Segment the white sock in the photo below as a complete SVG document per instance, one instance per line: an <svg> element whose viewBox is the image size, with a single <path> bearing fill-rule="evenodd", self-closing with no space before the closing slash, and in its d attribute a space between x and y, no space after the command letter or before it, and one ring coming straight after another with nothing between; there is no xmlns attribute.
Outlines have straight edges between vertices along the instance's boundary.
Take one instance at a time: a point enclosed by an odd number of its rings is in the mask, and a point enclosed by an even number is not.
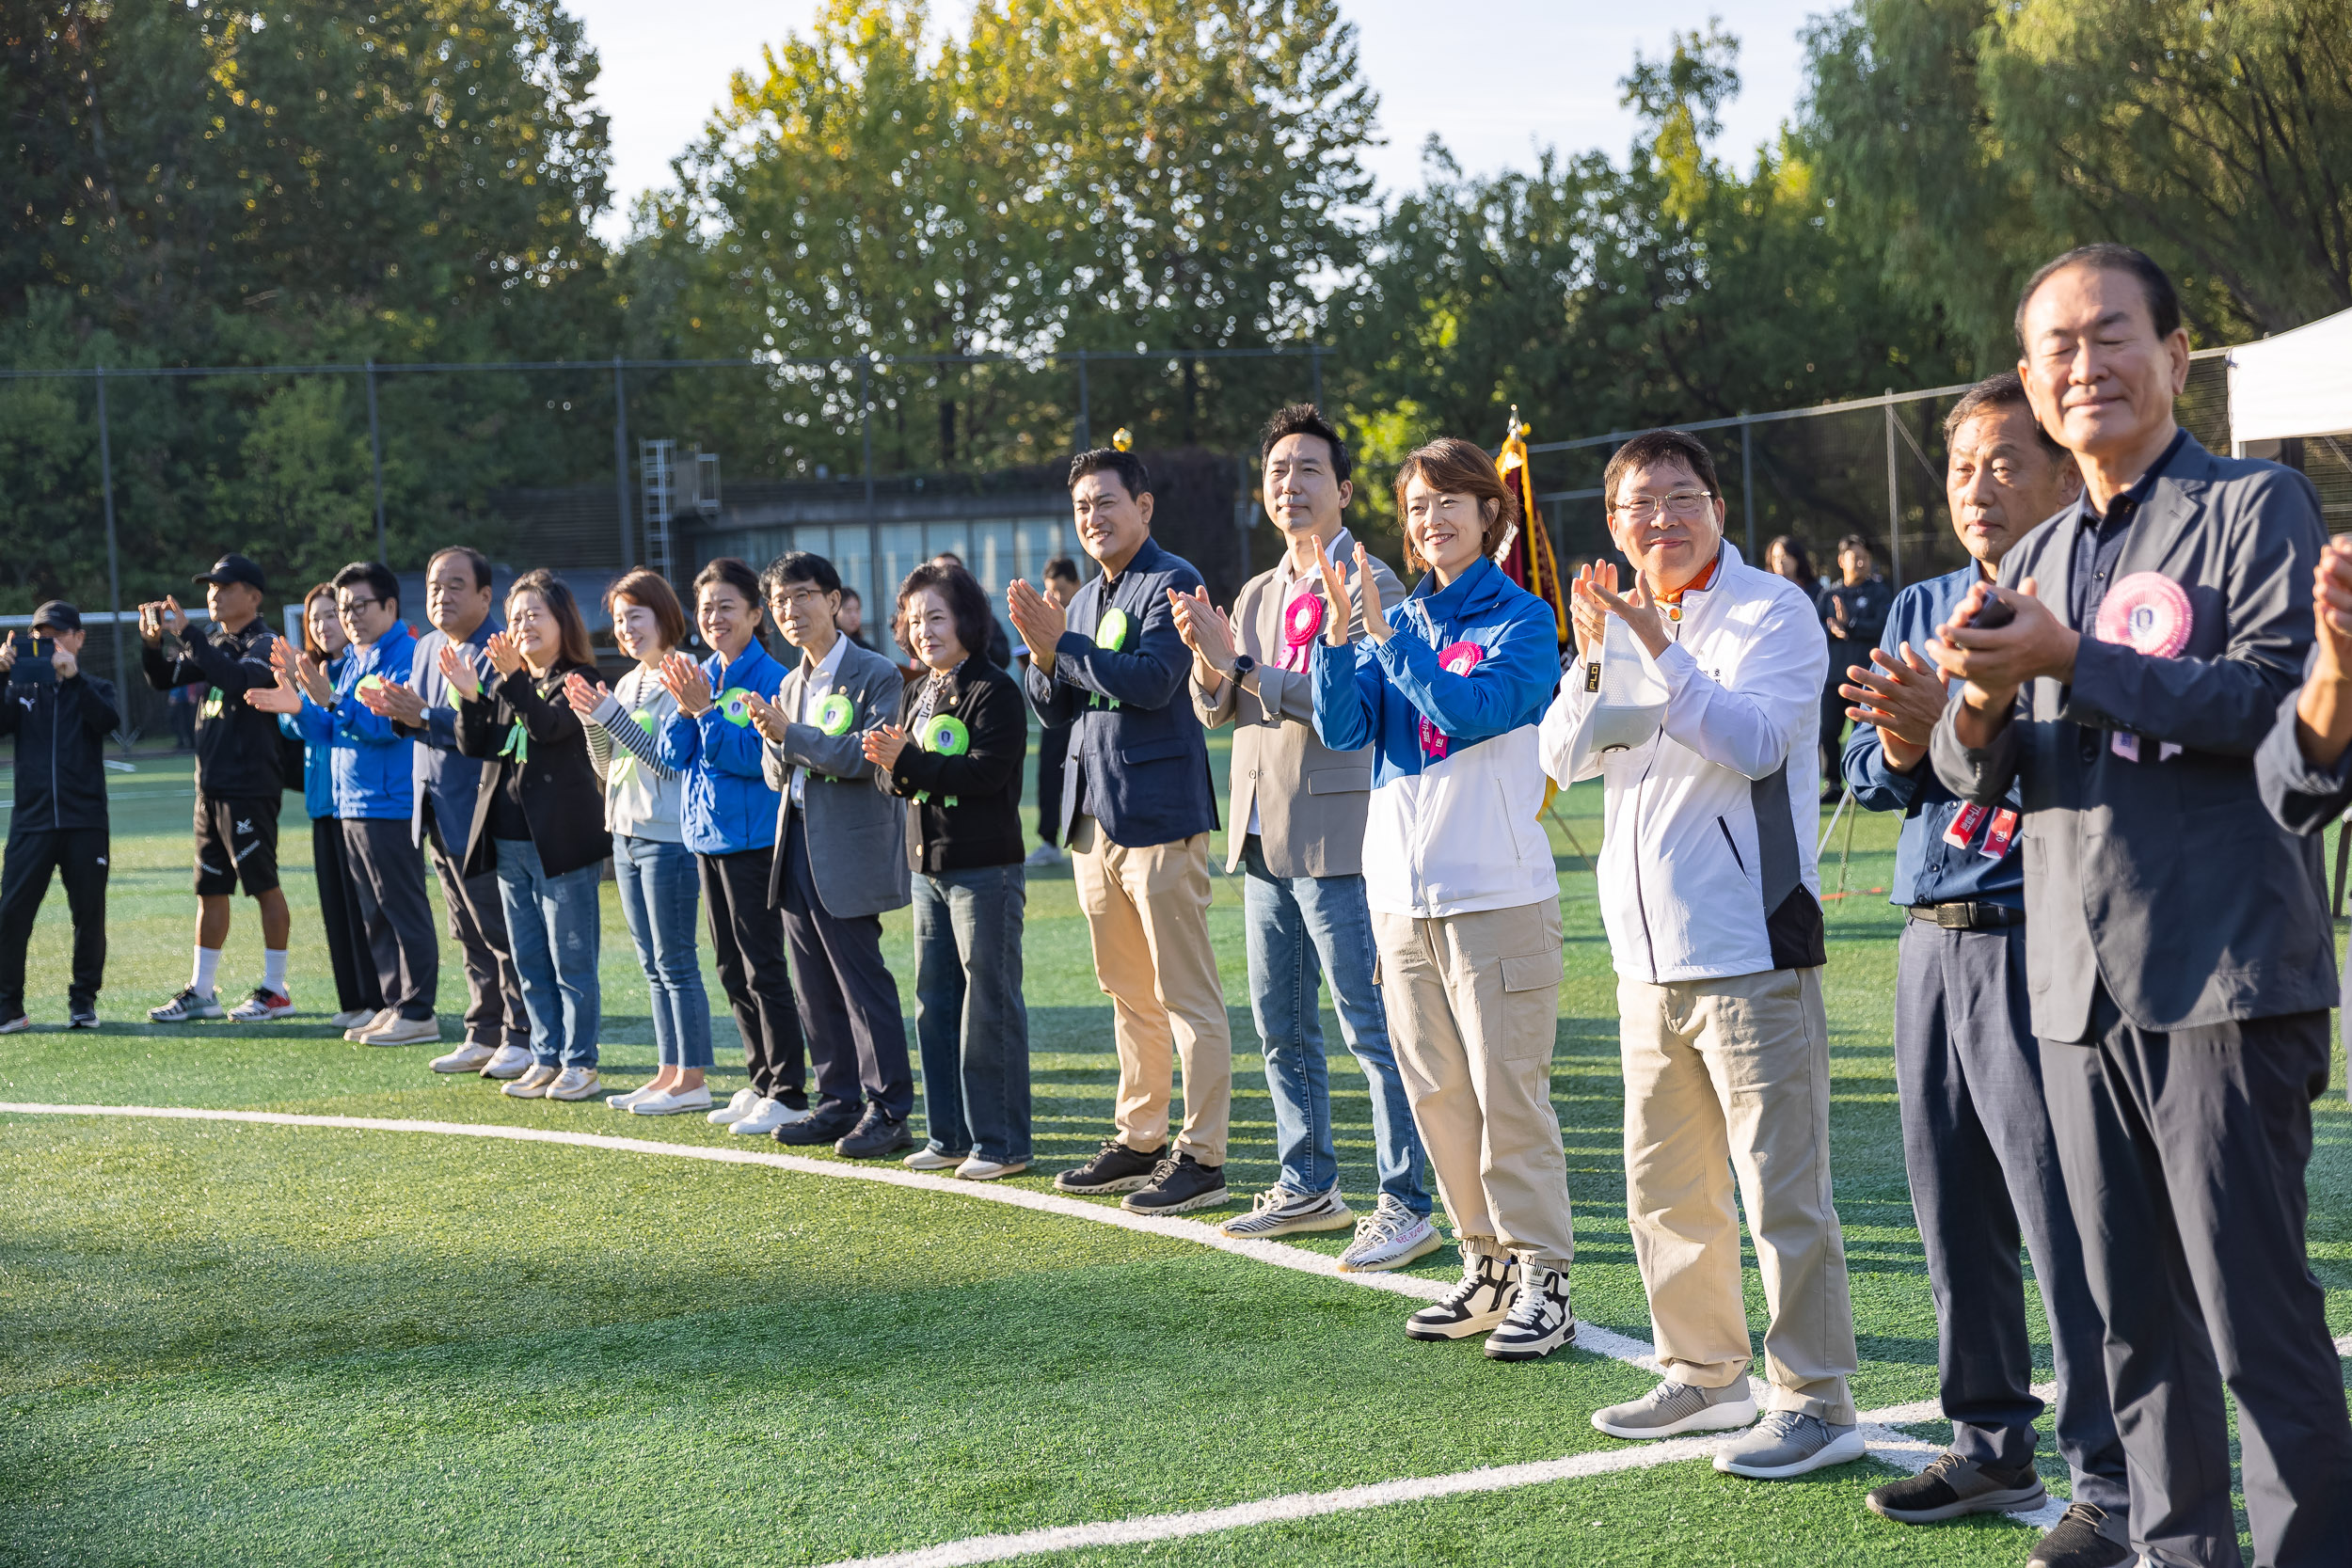
<svg viewBox="0 0 2352 1568"><path fill-rule="evenodd" d="M217 972L221 957L221 949L204 947L199 944L195 948L195 958L191 987L201 995L210 996L215 994Z"/></svg>
<svg viewBox="0 0 2352 1568"><path fill-rule="evenodd" d="M286 993L286 974L288 954L286 950L274 950L264 949L263 989L281 995Z"/></svg>

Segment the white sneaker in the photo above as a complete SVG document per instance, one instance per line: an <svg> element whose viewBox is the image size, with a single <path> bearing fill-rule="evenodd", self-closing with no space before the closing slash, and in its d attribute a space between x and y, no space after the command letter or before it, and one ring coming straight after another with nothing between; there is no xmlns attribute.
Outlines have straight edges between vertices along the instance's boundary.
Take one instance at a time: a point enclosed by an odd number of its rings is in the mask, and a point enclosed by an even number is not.
<svg viewBox="0 0 2352 1568"><path fill-rule="evenodd" d="M491 1060L496 1053L490 1046L469 1041L461 1044L453 1051L432 1060L429 1065L432 1071L441 1073L476 1072Z"/></svg>
<svg viewBox="0 0 2352 1568"><path fill-rule="evenodd" d="M421 1019L408 1020L394 1013L391 1022L377 1025L365 1034L361 1043L373 1047L390 1047L440 1042L441 1031L437 1017L430 1015Z"/></svg>
<svg viewBox="0 0 2352 1568"><path fill-rule="evenodd" d="M541 1098L559 1076L558 1069L554 1067L534 1062L531 1068L519 1077L502 1086L501 1093L516 1098Z"/></svg>
<svg viewBox="0 0 2352 1568"><path fill-rule="evenodd" d="M396 1008L385 1007L368 1015L364 1021L346 1028L342 1038L353 1043L363 1043L370 1033L397 1020L398 1014Z"/></svg>
<svg viewBox="0 0 2352 1568"><path fill-rule="evenodd" d="M1024 864L1028 867L1037 868L1051 867L1064 863L1068 858L1065 852L1053 845L1041 844L1026 856Z"/></svg>
<svg viewBox="0 0 2352 1568"><path fill-rule="evenodd" d="M338 1012L326 1021L329 1027L345 1030L358 1028L373 1022L379 1014L379 1010L358 1008Z"/></svg>
<svg viewBox="0 0 2352 1568"><path fill-rule="evenodd" d="M229 1009L228 1018L240 1022L262 1022L292 1016L295 1009L288 993L272 991L264 987L259 987L243 1002Z"/></svg>
<svg viewBox="0 0 2352 1568"><path fill-rule="evenodd" d="M975 1156L965 1159L952 1173L959 1179L970 1180L991 1180L1023 1172L1028 1168L1030 1162L1025 1160L1008 1163L990 1162Z"/></svg>
<svg viewBox="0 0 2352 1568"><path fill-rule="evenodd" d="M0 1036L27 1031L31 1026L29 1016L20 1013L13 1018L0 1022Z"/></svg>
<svg viewBox="0 0 2352 1568"><path fill-rule="evenodd" d="M480 1070L481 1077L495 1080L513 1080L520 1077L533 1065L535 1060L528 1047L508 1043L501 1045Z"/></svg>
<svg viewBox="0 0 2352 1568"><path fill-rule="evenodd" d="M740 1135L766 1135L791 1122L805 1119L809 1112L793 1112L780 1101L763 1098L755 1101L752 1110L742 1118L728 1125L729 1132Z"/></svg>
<svg viewBox="0 0 2352 1568"><path fill-rule="evenodd" d="M707 1111L712 1104L707 1085L698 1085L691 1089L680 1088L638 1099L628 1107L632 1114L642 1116L667 1116L694 1111Z"/></svg>
<svg viewBox="0 0 2352 1568"><path fill-rule="evenodd" d="M969 1158L968 1153L951 1153L935 1150L927 1146L904 1157L901 1164L909 1169L927 1172L955 1169Z"/></svg>
<svg viewBox="0 0 2352 1568"><path fill-rule="evenodd" d="M1323 1231L1350 1227L1356 1219L1336 1184L1324 1193L1303 1193L1280 1185L1254 1196L1251 1212L1225 1221L1219 1227L1220 1234L1234 1239L1263 1238L1292 1233Z"/></svg>
<svg viewBox="0 0 2352 1568"><path fill-rule="evenodd" d="M553 1081L546 1085L544 1097L550 1100L574 1101L592 1098L601 1090L597 1071L592 1068L570 1066L563 1069Z"/></svg>
<svg viewBox="0 0 2352 1568"><path fill-rule="evenodd" d="M708 1113L706 1120L716 1125L727 1125L749 1115L760 1099L755 1089L746 1086L736 1090L725 1104Z"/></svg>
<svg viewBox="0 0 2352 1568"><path fill-rule="evenodd" d="M1440 1240L1428 1219L1413 1212L1402 1200L1391 1195L1382 1194L1373 1213L1357 1221L1355 1235L1340 1257L1338 1267L1340 1273L1375 1272L1401 1268L1440 1247Z"/></svg>

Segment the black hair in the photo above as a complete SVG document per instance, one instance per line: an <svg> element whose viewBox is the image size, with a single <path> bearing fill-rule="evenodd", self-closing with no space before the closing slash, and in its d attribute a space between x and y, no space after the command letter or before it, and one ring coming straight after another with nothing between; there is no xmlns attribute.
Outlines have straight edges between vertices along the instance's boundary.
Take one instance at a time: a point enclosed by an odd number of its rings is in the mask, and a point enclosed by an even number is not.
<svg viewBox="0 0 2352 1568"><path fill-rule="evenodd" d="M1943 422L1943 432L1947 445L1954 433L1964 423L1985 411L2013 408L2026 409L2030 415L2030 403L2021 377L2012 370L1991 376L1970 388L1952 407ZM2037 417L2031 420L2038 441L2047 456L2064 455L2066 450L2053 438Z"/></svg>
<svg viewBox="0 0 2352 1568"><path fill-rule="evenodd" d="M2023 323L2027 305L2042 286L2057 273L2076 266L2126 273L2140 284L2157 340L2167 340L2182 325L2182 310L2177 289L2165 270L2144 252L2122 244L2099 243L2074 248L2043 264L2029 278L2019 295L2012 326L2021 351L2025 348Z"/></svg>
<svg viewBox="0 0 2352 1568"><path fill-rule="evenodd" d="M1628 470L1671 461L1686 467L1710 494L1719 494L1720 488L1712 457L1706 444L1690 433L1673 429L1660 429L1638 434L1619 448L1606 465L1603 485L1603 508L1613 513L1617 506L1617 482Z"/></svg>
<svg viewBox="0 0 2352 1568"><path fill-rule="evenodd" d="M1811 551L1803 542L1794 535L1784 534L1775 537L1766 546L1765 560L1768 564L1773 549L1786 549L1797 564L1802 577L1809 581L1818 576Z"/></svg>
<svg viewBox="0 0 2352 1568"><path fill-rule="evenodd" d="M844 602L856 602L862 605L862 596L856 588L845 584L838 590Z"/></svg>
<svg viewBox="0 0 2352 1568"><path fill-rule="evenodd" d="M1072 490L1082 477L1107 471L1116 475L1131 497L1138 499L1152 491L1148 468L1141 459L1131 452L1112 448L1098 448L1081 453L1073 459L1067 484Z"/></svg>
<svg viewBox="0 0 2352 1568"><path fill-rule="evenodd" d="M1042 568L1041 577L1048 579L1082 580L1080 571L1074 560L1068 556L1057 556L1047 561Z"/></svg>
<svg viewBox="0 0 2352 1568"><path fill-rule="evenodd" d="M1322 439L1328 449L1334 481L1347 483L1352 474L1352 459L1345 444L1314 403L1299 403L1284 405L1270 418L1262 436L1260 457L1261 470L1274 447L1281 440L1295 435L1311 436Z"/></svg>
<svg viewBox="0 0 2352 1568"><path fill-rule="evenodd" d="M893 621L898 636L909 656L915 657L907 612L910 602L916 594L927 591L939 593L945 600L956 627L958 640L968 656L985 657L993 614L987 594L970 572L961 565L942 564L935 560L915 567L898 588Z"/></svg>
<svg viewBox="0 0 2352 1568"><path fill-rule="evenodd" d="M1854 550L1875 559L1875 551L1869 540L1860 533L1850 533L1841 537L1837 546L1837 553L1841 556L1849 550Z"/></svg>
<svg viewBox="0 0 2352 1568"><path fill-rule="evenodd" d="M712 560L697 574L691 584L691 595L697 601L704 587L723 582L736 589L748 606L757 610L762 603L758 576L739 558L723 557Z"/></svg>
<svg viewBox="0 0 2352 1568"><path fill-rule="evenodd" d="M397 614L400 601L398 578L389 568L380 562L354 562L336 573L329 585L339 592L348 587L364 584L374 597L382 601Z"/></svg>
<svg viewBox="0 0 2352 1568"><path fill-rule="evenodd" d="M491 562L483 552L470 546L461 545L446 546L437 551L428 560L427 568L428 575L433 564L444 557L456 556L465 559L470 567L476 591L486 591L492 586L493 571Z"/></svg>
<svg viewBox="0 0 2352 1568"><path fill-rule="evenodd" d="M829 560L813 552L795 550L787 553L773 560L760 576L762 590L770 596L783 584L792 582L811 582L823 594L839 594L843 588L838 573Z"/></svg>

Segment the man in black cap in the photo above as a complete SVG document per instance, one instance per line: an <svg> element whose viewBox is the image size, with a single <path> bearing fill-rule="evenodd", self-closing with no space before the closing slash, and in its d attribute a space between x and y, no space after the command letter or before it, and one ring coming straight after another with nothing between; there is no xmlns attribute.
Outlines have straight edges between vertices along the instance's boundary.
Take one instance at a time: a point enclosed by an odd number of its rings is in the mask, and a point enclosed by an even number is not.
<svg viewBox="0 0 2352 1568"><path fill-rule="evenodd" d="M161 692L182 685L209 686L198 714L195 890L200 906L190 985L170 1001L149 1011L151 1021L165 1022L230 1017L247 1022L287 1016L294 1010L285 981L291 914L277 874L277 829L284 784L277 718L245 701L248 690L276 688L271 632L261 616L266 580L259 565L233 552L193 579L206 584L211 623L202 637L189 637L187 618L174 596L139 607L143 670L150 686ZM265 947L264 979L248 999L225 1014L216 995L217 969L231 918L230 895L239 885L259 904ZM176 657L163 649L167 633L178 645Z"/></svg>
<svg viewBox="0 0 2352 1568"><path fill-rule="evenodd" d="M0 638L0 669L8 683L0 701L0 736L15 736L15 798L0 875L0 1035L29 1028L24 1006L27 944L55 867L64 880L74 933L68 1008L71 1027L95 1029L105 955L104 905L109 850L109 823L103 754L105 736L119 726L119 711L112 683L82 673L77 661L86 635L77 609L63 601L49 601L37 610L29 640Z"/></svg>

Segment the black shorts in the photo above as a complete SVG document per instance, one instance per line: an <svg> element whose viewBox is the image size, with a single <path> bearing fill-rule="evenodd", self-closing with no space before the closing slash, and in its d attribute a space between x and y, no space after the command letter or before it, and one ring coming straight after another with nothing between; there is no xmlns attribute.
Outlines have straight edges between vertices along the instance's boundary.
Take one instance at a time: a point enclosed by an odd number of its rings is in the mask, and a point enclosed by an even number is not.
<svg viewBox="0 0 2352 1568"><path fill-rule="evenodd" d="M278 862L278 827L282 797L215 797L199 793L196 800L194 821L196 847L195 890L199 895L219 896L231 895L241 882L246 895L254 897L279 887Z"/></svg>

